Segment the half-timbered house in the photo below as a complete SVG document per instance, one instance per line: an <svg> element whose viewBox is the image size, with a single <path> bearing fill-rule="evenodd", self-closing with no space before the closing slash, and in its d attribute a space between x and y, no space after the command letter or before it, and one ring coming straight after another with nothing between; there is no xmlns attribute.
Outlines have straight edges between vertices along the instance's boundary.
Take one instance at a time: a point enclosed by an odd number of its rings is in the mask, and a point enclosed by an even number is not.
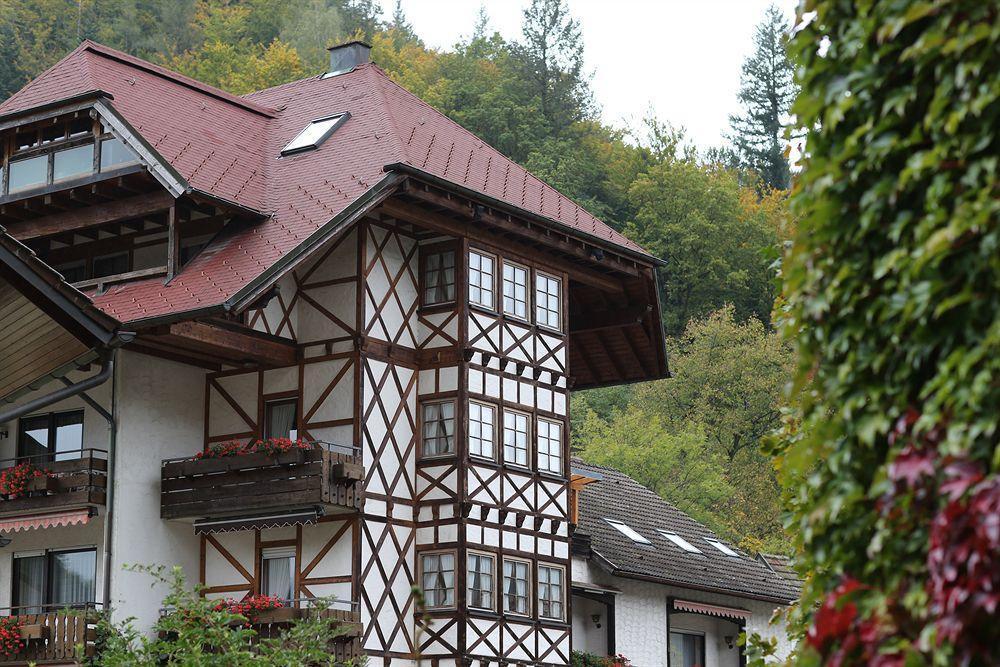
<svg viewBox="0 0 1000 667"><path fill-rule="evenodd" d="M92 616L53 614L58 607L104 608L152 626L161 594L123 563L179 565L213 598L273 594L304 610L316 596L337 596L334 612L361 629L337 650L345 657L365 652L376 664L567 665L571 651L569 390L665 377L667 371L654 273L658 260L476 137L391 81L359 42L333 48L328 73L240 97L87 41L0 106L0 453L8 470L32 477L0 498L0 604L23 619L28 638L22 660L65 661L78 641L94 651ZM302 448L217 457L218 450L270 439L298 440Z"/></svg>

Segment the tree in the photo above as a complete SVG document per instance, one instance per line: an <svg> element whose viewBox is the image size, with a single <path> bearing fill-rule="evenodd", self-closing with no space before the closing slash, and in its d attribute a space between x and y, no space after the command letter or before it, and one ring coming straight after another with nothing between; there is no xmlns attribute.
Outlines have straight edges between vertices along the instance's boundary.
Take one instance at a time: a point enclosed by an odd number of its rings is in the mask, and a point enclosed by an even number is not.
<svg viewBox="0 0 1000 667"><path fill-rule="evenodd" d="M583 42L579 22L571 17L565 0L533 0L523 14L522 33L523 41L516 45L514 52L519 60L526 80L539 102L539 110L554 134L558 135L572 123L589 116L592 104L589 85L583 74Z"/></svg>
<svg viewBox="0 0 1000 667"><path fill-rule="evenodd" d="M766 186L783 191L789 187L790 173L783 136L791 104L797 93L793 78L793 67L785 47L788 25L780 9L771 4L767 9L763 20L755 27L754 42L754 53L745 60L742 68L741 85L738 97L743 107L743 114L730 116L733 142L742 165L758 172Z"/></svg>
<svg viewBox="0 0 1000 667"><path fill-rule="evenodd" d="M792 197L799 230L783 268L787 313L784 327L798 350L797 384L810 383L776 448L803 571L809 571L800 607L802 640L797 664L1000 665L997 593L1000 589L1000 387L1000 189L1000 68L1000 16L994 3L858 3L818 0L790 44L801 71L802 93L792 111L808 131L808 151Z"/></svg>
<svg viewBox="0 0 1000 667"><path fill-rule="evenodd" d="M140 566L129 568L150 574L155 584L169 588L162 605L166 611L158 620L151 636L136 629L132 618L116 624L105 618L98 625L100 651L99 664L108 667L150 667L195 665L287 667L294 665L337 665L329 649L331 643L348 632L347 628L322 613L328 607L329 601L317 600L313 612L292 623L276 637L259 638L249 622L254 612L238 610L236 605L205 598L198 587L191 589L187 587L181 569L176 567L168 571L161 567Z"/></svg>

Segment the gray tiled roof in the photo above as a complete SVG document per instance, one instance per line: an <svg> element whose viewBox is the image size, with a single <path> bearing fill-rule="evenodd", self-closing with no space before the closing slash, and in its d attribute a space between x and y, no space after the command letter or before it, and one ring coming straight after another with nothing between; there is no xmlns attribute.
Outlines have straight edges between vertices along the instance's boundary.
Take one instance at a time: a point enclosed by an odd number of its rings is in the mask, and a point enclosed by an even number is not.
<svg viewBox="0 0 1000 667"><path fill-rule="evenodd" d="M600 480L587 486L580 492L578 532L591 536L591 549L619 576L656 580L664 583L726 593L756 599L790 602L799 597L799 584L797 580L774 572L764 564L721 539L709 529L626 475L615 470L574 460L574 471L596 473ZM607 517L624 522L651 542L651 546L637 544L604 521ZM676 533L700 550L701 554L688 553L662 536L657 529ZM740 554L737 558L725 555L704 538L718 539Z"/></svg>

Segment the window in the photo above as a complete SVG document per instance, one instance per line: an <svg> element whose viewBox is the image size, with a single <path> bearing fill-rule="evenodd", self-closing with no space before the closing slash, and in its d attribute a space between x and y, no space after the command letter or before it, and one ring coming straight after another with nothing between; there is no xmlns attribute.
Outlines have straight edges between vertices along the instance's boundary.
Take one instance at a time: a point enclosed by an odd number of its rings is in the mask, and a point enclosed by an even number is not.
<svg viewBox="0 0 1000 667"><path fill-rule="evenodd" d="M10 162L9 169L9 182L8 189L10 193L43 185L47 183L48 155L34 157Z"/></svg>
<svg viewBox="0 0 1000 667"><path fill-rule="evenodd" d="M467 580L468 596L468 607L473 608L494 610L494 578L495 558L490 555L469 552L468 557Z"/></svg>
<svg viewBox="0 0 1000 667"><path fill-rule="evenodd" d="M494 459L495 455L494 447L495 439L495 419L496 409L490 405L470 401L469 408L468 437L470 455Z"/></svg>
<svg viewBox="0 0 1000 667"><path fill-rule="evenodd" d="M705 663L705 635L684 632L670 631L669 663L674 667L702 667Z"/></svg>
<svg viewBox="0 0 1000 667"><path fill-rule="evenodd" d="M283 400L269 401L265 403L265 429L263 438L285 438L294 440L298 438L297 427L297 399L285 399Z"/></svg>
<svg viewBox="0 0 1000 667"><path fill-rule="evenodd" d="M505 411L504 416L504 463L528 466L528 416L521 413Z"/></svg>
<svg viewBox="0 0 1000 667"><path fill-rule="evenodd" d="M117 166L137 161L136 155L118 138L114 137L101 141L101 149L100 170L103 172Z"/></svg>
<svg viewBox="0 0 1000 667"><path fill-rule="evenodd" d="M503 563L503 612L522 615L529 615L528 591L529 579L529 562L505 559Z"/></svg>
<svg viewBox="0 0 1000 667"><path fill-rule="evenodd" d="M66 282L72 283L86 280L87 274L87 270L86 261L77 261L53 267L62 275Z"/></svg>
<svg viewBox="0 0 1000 667"><path fill-rule="evenodd" d="M436 553L421 555L421 581L427 607L449 607L455 604L454 594L455 590L454 577L455 573L454 562L455 556L450 553Z"/></svg>
<svg viewBox="0 0 1000 667"><path fill-rule="evenodd" d="M653 543L626 524L620 521L613 519L605 518L604 521L624 535L635 542L641 544L650 545Z"/></svg>
<svg viewBox="0 0 1000 667"><path fill-rule="evenodd" d="M102 256L94 258L93 263L92 278L98 278L121 274L129 271L130 262L128 252Z"/></svg>
<svg viewBox="0 0 1000 667"><path fill-rule="evenodd" d="M537 272L536 276L535 297L536 324L558 330L561 328L560 290L562 282L558 279Z"/></svg>
<svg viewBox="0 0 1000 667"><path fill-rule="evenodd" d="M345 113L315 120L311 122L280 151L283 156L318 148L350 115Z"/></svg>
<svg viewBox="0 0 1000 667"><path fill-rule="evenodd" d="M423 305L432 305L452 302L455 298L455 251L446 251L444 252L435 252L424 255L423 280Z"/></svg>
<svg viewBox="0 0 1000 667"><path fill-rule="evenodd" d="M503 312L521 319L527 319L527 282L528 272L526 268L505 262L503 266Z"/></svg>
<svg viewBox="0 0 1000 667"><path fill-rule="evenodd" d="M662 536L687 552L701 554L702 552L696 547L689 543L686 539L675 533L670 531L661 530L657 530Z"/></svg>
<svg viewBox="0 0 1000 667"><path fill-rule="evenodd" d="M731 557L739 557L739 554L732 549L727 545L723 543L718 540L711 538L705 538L707 542L713 546L724 554Z"/></svg>
<svg viewBox="0 0 1000 667"><path fill-rule="evenodd" d="M56 413L22 418L20 422L17 448L19 457L38 457L37 464L40 460L51 461L71 460L79 458L83 447L83 427L84 411Z"/></svg>
<svg viewBox="0 0 1000 667"><path fill-rule="evenodd" d="M88 144L57 151L53 155L53 181L59 181L92 173L94 160L94 144Z"/></svg>
<svg viewBox="0 0 1000 667"><path fill-rule="evenodd" d="M538 470L562 474L562 442L561 437L562 425L558 422L539 418L537 426L537 448Z"/></svg>
<svg viewBox="0 0 1000 667"><path fill-rule="evenodd" d="M260 593L278 598L285 601L293 600L295 596L294 586L296 565L294 549L285 547L278 548L265 548L261 550L261 572Z"/></svg>
<svg viewBox="0 0 1000 667"><path fill-rule="evenodd" d="M491 310L495 308L494 301L495 279L495 259L491 256L482 254L471 250L469 256L469 300L471 304L482 306Z"/></svg>
<svg viewBox="0 0 1000 667"><path fill-rule="evenodd" d="M422 451L423 456L428 457L445 455L454 453L454 402L445 402L425 403L422 408L423 426Z"/></svg>
<svg viewBox="0 0 1000 667"><path fill-rule="evenodd" d="M46 609L72 607L95 601L96 549L76 549L74 550L44 551L14 554L12 579L13 585L12 597L13 605L22 614L40 613Z"/></svg>
<svg viewBox="0 0 1000 667"><path fill-rule="evenodd" d="M538 591L539 617L559 620L563 620L563 568L557 567L538 564Z"/></svg>

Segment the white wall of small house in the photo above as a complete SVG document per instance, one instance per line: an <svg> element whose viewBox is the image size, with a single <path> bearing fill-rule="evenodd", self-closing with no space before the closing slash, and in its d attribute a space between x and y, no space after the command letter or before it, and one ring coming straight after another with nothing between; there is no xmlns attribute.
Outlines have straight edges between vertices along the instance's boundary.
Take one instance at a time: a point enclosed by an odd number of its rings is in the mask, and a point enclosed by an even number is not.
<svg viewBox="0 0 1000 667"><path fill-rule="evenodd" d="M746 624L746 632L778 638L778 657L784 660L793 646L787 638L783 621L770 622L775 611L785 607L773 603L670 586L610 575L585 559L573 558L574 581L592 583L620 590L615 599L615 651L628 657L634 665L651 666L667 665L667 598L674 598L749 610L752 615ZM729 649L725 637L739 635L737 624L722 619L689 613L673 613L670 618L670 628L675 631L686 631L705 635L706 667L736 667L739 663L738 648ZM597 640L591 643L591 635L596 633L603 641L605 628L597 629L592 621L585 617L586 609L582 605L574 609L574 649L597 644Z"/></svg>
<svg viewBox="0 0 1000 667"><path fill-rule="evenodd" d="M111 595L114 619L136 616L138 627L149 629L157 618L165 591L163 587L152 588L149 575L125 570L126 565L182 566L189 585L198 582L199 545L190 523L160 520L160 468L162 459L192 455L201 449L204 438L204 370L190 366L125 350L119 353L116 375L118 427L112 543L112 580Z"/></svg>

